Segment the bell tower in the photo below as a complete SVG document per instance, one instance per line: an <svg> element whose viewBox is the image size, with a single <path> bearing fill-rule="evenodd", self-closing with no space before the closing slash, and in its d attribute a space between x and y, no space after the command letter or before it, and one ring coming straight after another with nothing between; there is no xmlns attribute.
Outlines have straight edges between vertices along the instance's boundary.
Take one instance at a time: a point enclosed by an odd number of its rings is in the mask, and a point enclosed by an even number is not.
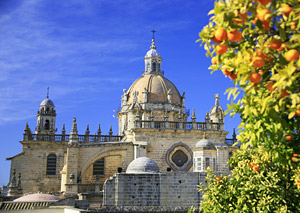
<svg viewBox="0 0 300 213"><path fill-rule="evenodd" d="M53 134L56 132L55 125L56 115L55 106L53 102L49 99L49 88L48 86L47 93L47 98L42 101L39 107L39 110L37 114L37 124L35 132L37 134Z"/></svg>

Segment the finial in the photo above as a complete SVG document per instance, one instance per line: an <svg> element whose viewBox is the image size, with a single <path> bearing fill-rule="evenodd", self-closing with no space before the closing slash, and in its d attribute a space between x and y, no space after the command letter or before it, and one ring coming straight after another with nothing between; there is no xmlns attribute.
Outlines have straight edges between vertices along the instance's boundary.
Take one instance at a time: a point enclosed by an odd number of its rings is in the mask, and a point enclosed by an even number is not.
<svg viewBox="0 0 300 213"><path fill-rule="evenodd" d="M153 34L153 40L155 40L155 37L154 36L156 31L154 29L151 31Z"/></svg>
<svg viewBox="0 0 300 213"><path fill-rule="evenodd" d="M87 124L87 129L85 130L89 131L89 124Z"/></svg>
<svg viewBox="0 0 300 213"><path fill-rule="evenodd" d="M99 123L97 134L98 132L98 135L101 135L101 130L100 125Z"/></svg>
<svg viewBox="0 0 300 213"><path fill-rule="evenodd" d="M47 92L47 99L49 99L49 87L48 85Z"/></svg>
<svg viewBox="0 0 300 213"><path fill-rule="evenodd" d="M28 130L29 128L28 122L26 122L25 130Z"/></svg>
<svg viewBox="0 0 300 213"><path fill-rule="evenodd" d="M237 139L236 138L235 128L233 128L233 136L232 134L233 139Z"/></svg>
<svg viewBox="0 0 300 213"><path fill-rule="evenodd" d="M73 117L73 123L76 123L76 117Z"/></svg>
<svg viewBox="0 0 300 213"><path fill-rule="evenodd" d="M191 117L192 121L196 121L195 111L194 107L193 109L192 116Z"/></svg>
<svg viewBox="0 0 300 213"><path fill-rule="evenodd" d="M152 44L150 48L152 49L156 49L155 43L155 39L154 34L156 31L153 29L151 32L153 33Z"/></svg>
<svg viewBox="0 0 300 213"><path fill-rule="evenodd" d="M63 131L65 131L65 124L63 124L62 132Z"/></svg>

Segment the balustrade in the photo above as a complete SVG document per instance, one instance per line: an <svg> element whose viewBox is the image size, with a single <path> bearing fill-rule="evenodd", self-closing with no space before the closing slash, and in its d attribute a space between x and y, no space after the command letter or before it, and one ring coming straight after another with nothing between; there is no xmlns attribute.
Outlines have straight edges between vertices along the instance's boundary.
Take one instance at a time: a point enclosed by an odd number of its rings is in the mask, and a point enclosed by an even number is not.
<svg viewBox="0 0 300 213"><path fill-rule="evenodd" d="M78 135L78 142L81 143L86 143L105 142L116 142L121 140L122 136L114 135L101 135L100 137L97 135L88 135L90 136L84 135ZM59 135L55 134L51 135L37 134L31 134L31 137L27 140L30 141L35 141L54 142L68 142L69 140L70 135L61 134Z"/></svg>
<svg viewBox="0 0 300 213"><path fill-rule="evenodd" d="M196 122L190 122L170 121L156 121L142 120L138 120L136 121L135 122L135 128L148 129L176 129L195 130L221 130L221 125L220 123L216 123Z"/></svg>

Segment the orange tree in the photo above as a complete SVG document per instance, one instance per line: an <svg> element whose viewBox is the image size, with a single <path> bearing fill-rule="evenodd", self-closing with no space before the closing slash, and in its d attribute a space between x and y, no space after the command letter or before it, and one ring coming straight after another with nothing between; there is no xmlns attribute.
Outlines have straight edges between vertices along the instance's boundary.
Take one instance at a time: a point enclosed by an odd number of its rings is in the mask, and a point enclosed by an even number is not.
<svg viewBox="0 0 300 213"><path fill-rule="evenodd" d="M225 76L232 80L233 84L232 88L227 89L228 97L232 99L227 111L232 116L239 114L241 118L238 140L241 145L240 149L235 152L229 163L232 168L232 175L217 177L209 173L207 187L199 186L204 193L201 208L205 212L300 212L300 168L299 164L300 146L300 63L299 55L300 47L300 0L220 0L215 2L215 7L210 13L211 17L209 23L199 34L201 43L207 52L207 56L212 57L212 64L210 68L213 72L221 70Z"/></svg>

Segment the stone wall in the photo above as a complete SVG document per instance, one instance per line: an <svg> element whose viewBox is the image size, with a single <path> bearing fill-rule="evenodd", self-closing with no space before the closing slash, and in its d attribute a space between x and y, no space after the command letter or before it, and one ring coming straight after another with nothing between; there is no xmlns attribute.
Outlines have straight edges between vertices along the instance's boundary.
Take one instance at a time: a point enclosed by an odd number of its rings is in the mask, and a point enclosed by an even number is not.
<svg viewBox="0 0 300 213"><path fill-rule="evenodd" d="M66 151L66 143L62 143L58 142L57 143L39 142L23 142L23 152L15 157L9 158L11 161L11 166L10 177L12 177L12 173L15 168L16 172L16 177L18 177L18 174L21 173L21 186L23 190L23 194L27 193L42 192L60 192L60 182L61 178L60 171L62 170L64 163L64 154ZM47 161L47 156L50 154L55 154L57 158L56 171L56 175L46 175Z"/></svg>
<svg viewBox="0 0 300 213"><path fill-rule="evenodd" d="M195 146L197 142L203 139L204 131L194 130L181 130L159 129L147 129L147 131L144 129L135 129L133 137L135 141L143 141L147 142L146 153L146 157L150 158L156 162L162 172L167 170L167 168L171 166L167 164L166 158L166 154L169 149L175 144L180 142L185 144L192 150ZM216 144L225 143L225 138L228 132L224 131L205 131L206 138ZM227 154L222 152L223 161L218 163L227 164L228 156L224 156ZM127 134L129 140L130 138L129 131ZM187 171L193 171L192 167ZM221 166L226 166L225 164Z"/></svg>
<svg viewBox="0 0 300 213"><path fill-rule="evenodd" d="M179 207L187 209L192 206L199 209L199 204L202 198L202 194L197 191L197 186L201 183L205 184L206 172L163 172L156 174L132 174L120 173L115 175L106 181L104 185L104 193L103 206L152 206L150 207L157 206L171 208ZM219 175L222 173L217 173L215 174Z"/></svg>

